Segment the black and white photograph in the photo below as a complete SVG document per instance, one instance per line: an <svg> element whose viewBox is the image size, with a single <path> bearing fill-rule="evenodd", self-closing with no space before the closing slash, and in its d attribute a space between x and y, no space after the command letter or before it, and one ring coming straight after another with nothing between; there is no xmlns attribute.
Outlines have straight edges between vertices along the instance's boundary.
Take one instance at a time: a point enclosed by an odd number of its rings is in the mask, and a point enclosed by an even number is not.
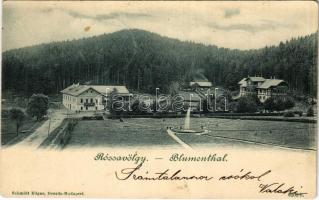
<svg viewBox="0 0 319 200"><path fill-rule="evenodd" d="M127 160L138 158L140 152L170 152L170 156L154 157L152 153L130 171L126 169L118 169L115 174L118 181L130 179L138 172L146 171L146 163L170 161L195 163L209 160L222 163L223 168L234 168L243 175L240 179L257 179L259 184L246 193L235 190L233 194L228 194L225 186L223 192L209 194L197 185L189 186L195 190L194 195L184 196L187 192L175 196L169 192L165 195L152 189L144 195L132 197L176 198L212 197L229 198L263 198L314 197L316 182L317 125L318 51L318 6L316 1L184 1L4 1L3 5L2 22L1 101L1 149L4 160L15 152L31 152L38 156L42 152L62 157L73 152L94 152L94 160L122 160L121 156L110 149L116 149L126 152ZM269 169L259 166L257 173L252 171L244 175L240 162L229 161L242 151L250 163L257 166L257 152L262 152L259 159L266 162L268 154L282 159L271 163ZM295 178L283 185L275 180L269 183L259 182L271 176L278 166L293 171L283 173L281 181L287 176L300 176L300 186ZM25 196L43 197L41 193L21 193L22 187L12 193L11 182L3 191L10 196L18 197ZM193 183L200 178L180 171L171 177L180 175L184 181ZM211 153L205 157L192 157L204 151L217 152L217 148L220 153ZM95 193L87 195L109 197L108 193ZM148 170L141 179L148 180L152 170ZM197 169L196 174L209 172L207 165L203 170ZM154 179L159 180L174 170L170 170ZM44 190L46 198L57 195ZM19 161L15 159L9 164L0 164L8 167ZM175 191L161 185L163 191ZM112 197L120 197L114 189ZM20 186L28 184L27 178ZM4 177L3 186L9 180ZM174 154L177 152L189 152L184 154ZM15 167L17 173L24 173ZM219 180L230 179L223 176ZM188 163L185 168L192 169ZM61 192L61 196L69 196Z"/></svg>

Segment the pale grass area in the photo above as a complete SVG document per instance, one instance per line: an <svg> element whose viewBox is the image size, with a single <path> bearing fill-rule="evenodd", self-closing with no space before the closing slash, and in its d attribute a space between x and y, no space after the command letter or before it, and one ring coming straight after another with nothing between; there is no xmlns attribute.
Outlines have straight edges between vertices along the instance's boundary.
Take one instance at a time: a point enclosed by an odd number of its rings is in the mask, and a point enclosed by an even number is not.
<svg viewBox="0 0 319 200"><path fill-rule="evenodd" d="M280 121L242 120L203 118L191 118L191 129L200 129L202 126L210 132L202 135L190 134L176 134L182 141L193 148L200 148L205 147L212 148L216 147L251 146L258 146L262 148L271 148L275 146L291 148L312 149L316 149L316 124L310 123L284 122ZM167 134L167 127L172 127L179 128L184 126L184 118L168 118L164 119L146 118L134 118L130 119L126 118L122 122L117 119L79 121L72 133L70 142L66 148L77 147L125 147L129 148L140 147L146 148L153 147L161 147L165 148L178 147L182 146Z"/></svg>

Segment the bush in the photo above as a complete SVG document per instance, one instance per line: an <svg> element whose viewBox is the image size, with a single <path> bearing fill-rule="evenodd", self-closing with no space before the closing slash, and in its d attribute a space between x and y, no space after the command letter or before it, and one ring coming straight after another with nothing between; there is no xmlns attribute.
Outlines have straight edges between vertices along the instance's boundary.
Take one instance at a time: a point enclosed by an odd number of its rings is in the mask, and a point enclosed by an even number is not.
<svg viewBox="0 0 319 200"><path fill-rule="evenodd" d="M295 105L295 103L293 99L291 98L287 98L285 102L284 101L284 105L285 109L289 109L294 107Z"/></svg>
<svg viewBox="0 0 319 200"><path fill-rule="evenodd" d="M294 114L296 114L300 116L300 118L303 114L303 112L301 111L294 111Z"/></svg>
<svg viewBox="0 0 319 200"><path fill-rule="evenodd" d="M24 119L25 119L25 115L23 111L21 109L17 108L12 108L9 112L9 116L11 120L15 120L16 122L16 133L18 136L19 132L19 128L20 128L22 124Z"/></svg>
<svg viewBox="0 0 319 200"><path fill-rule="evenodd" d="M282 99L278 98L269 97L264 103L264 109L265 109L271 112L274 111L284 111L282 110L293 108L295 105L295 103L293 99L291 98L287 98L287 100L283 101Z"/></svg>
<svg viewBox="0 0 319 200"><path fill-rule="evenodd" d="M229 111L233 112L237 112L238 106L238 102L230 102L228 106Z"/></svg>
<svg viewBox="0 0 319 200"><path fill-rule="evenodd" d="M286 117L294 117L295 116L293 112L286 112L286 114L285 112L283 116Z"/></svg>
<svg viewBox="0 0 319 200"><path fill-rule="evenodd" d="M249 97L241 97L238 102L237 111L238 112L242 113L249 112L256 112L257 110L257 106L256 102L253 98Z"/></svg>
<svg viewBox="0 0 319 200"><path fill-rule="evenodd" d="M264 109L269 111L270 112L274 111L276 106L275 103L274 98L271 97L267 99L266 100L264 103Z"/></svg>
<svg viewBox="0 0 319 200"><path fill-rule="evenodd" d="M313 117L314 115L314 111L312 107L310 107L307 111L307 116L309 117Z"/></svg>
<svg viewBox="0 0 319 200"><path fill-rule="evenodd" d="M285 103L282 99L278 99L274 102L275 104L275 106L274 107L276 111L281 111L285 110Z"/></svg>
<svg viewBox="0 0 319 200"><path fill-rule="evenodd" d="M139 100L135 100L132 104L131 109L132 109L132 113L135 114L144 114L148 111L144 109L148 106L144 103L145 102Z"/></svg>
<svg viewBox="0 0 319 200"><path fill-rule="evenodd" d="M46 96L42 94L33 94L30 98L30 99L27 106L27 113L32 117L36 117L38 121L42 117L47 114L47 111L49 107L49 98Z"/></svg>

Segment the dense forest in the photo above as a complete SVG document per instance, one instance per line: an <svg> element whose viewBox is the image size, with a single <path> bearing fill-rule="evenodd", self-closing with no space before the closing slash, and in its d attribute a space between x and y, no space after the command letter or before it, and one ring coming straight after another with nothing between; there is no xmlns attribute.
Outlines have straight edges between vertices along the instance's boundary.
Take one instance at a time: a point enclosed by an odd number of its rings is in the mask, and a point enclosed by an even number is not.
<svg viewBox="0 0 319 200"><path fill-rule="evenodd" d="M300 93L313 96L317 94L317 33L281 42L278 46L271 46L255 50L233 50L210 45L199 44L192 42L185 42L161 36L157 34L141 30L132 29L119 31L114 33L76 40L51 43L11 50L3 52L2 87L4 91L9 90L21 94L30 96L34 93L54 94L73 83L125 85L130 89L153 93L156 87L160 87L162 92L169 92L177 86L181 86L188 81L195 79L208 79L215 85L222 86L231 90L236 90L238 81L244 77L258 75L268 78L272 76L283 79L288 82L290 89Z"/></svg>

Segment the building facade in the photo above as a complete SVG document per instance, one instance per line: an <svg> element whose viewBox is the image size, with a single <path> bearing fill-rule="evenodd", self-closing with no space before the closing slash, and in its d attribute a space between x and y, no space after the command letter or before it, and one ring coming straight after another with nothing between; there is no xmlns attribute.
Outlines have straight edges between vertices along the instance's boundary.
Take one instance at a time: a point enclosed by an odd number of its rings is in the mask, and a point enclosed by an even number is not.
<svg viewBox="0 0 319 200"><path fill-rule="evenodd" d="M208 81L192 81L194 82L190 82L189 85L192 89L198 91L196 90L203 91L204 91L208 89L212 88L212 83Z"/></svg>
<svg viewBox="0 0 319 200"><path fill-rule="evenodd" d="M257 95L258 98L262 103L266 101L268 98L273 97L285 99L287 95L288 87L288 85L284 80L272 78L270 79L266 79L262 77L247 77L249 78L244 78L240 81L238 82L240 91L239 92L239 97L245 96L248 95Z"/></svg>
<svg viewBox="0 0 319 200"><path fill-rule="evenodd" d="M62 95L62 102L65 107L70 110L75 111L93 111L104 110L107 105L107 99L114 93L120 97L122 97L126 100L129 95L128 89L124 86L115 86L93 85L86 85L74 84L61 91Z"/></svg>

